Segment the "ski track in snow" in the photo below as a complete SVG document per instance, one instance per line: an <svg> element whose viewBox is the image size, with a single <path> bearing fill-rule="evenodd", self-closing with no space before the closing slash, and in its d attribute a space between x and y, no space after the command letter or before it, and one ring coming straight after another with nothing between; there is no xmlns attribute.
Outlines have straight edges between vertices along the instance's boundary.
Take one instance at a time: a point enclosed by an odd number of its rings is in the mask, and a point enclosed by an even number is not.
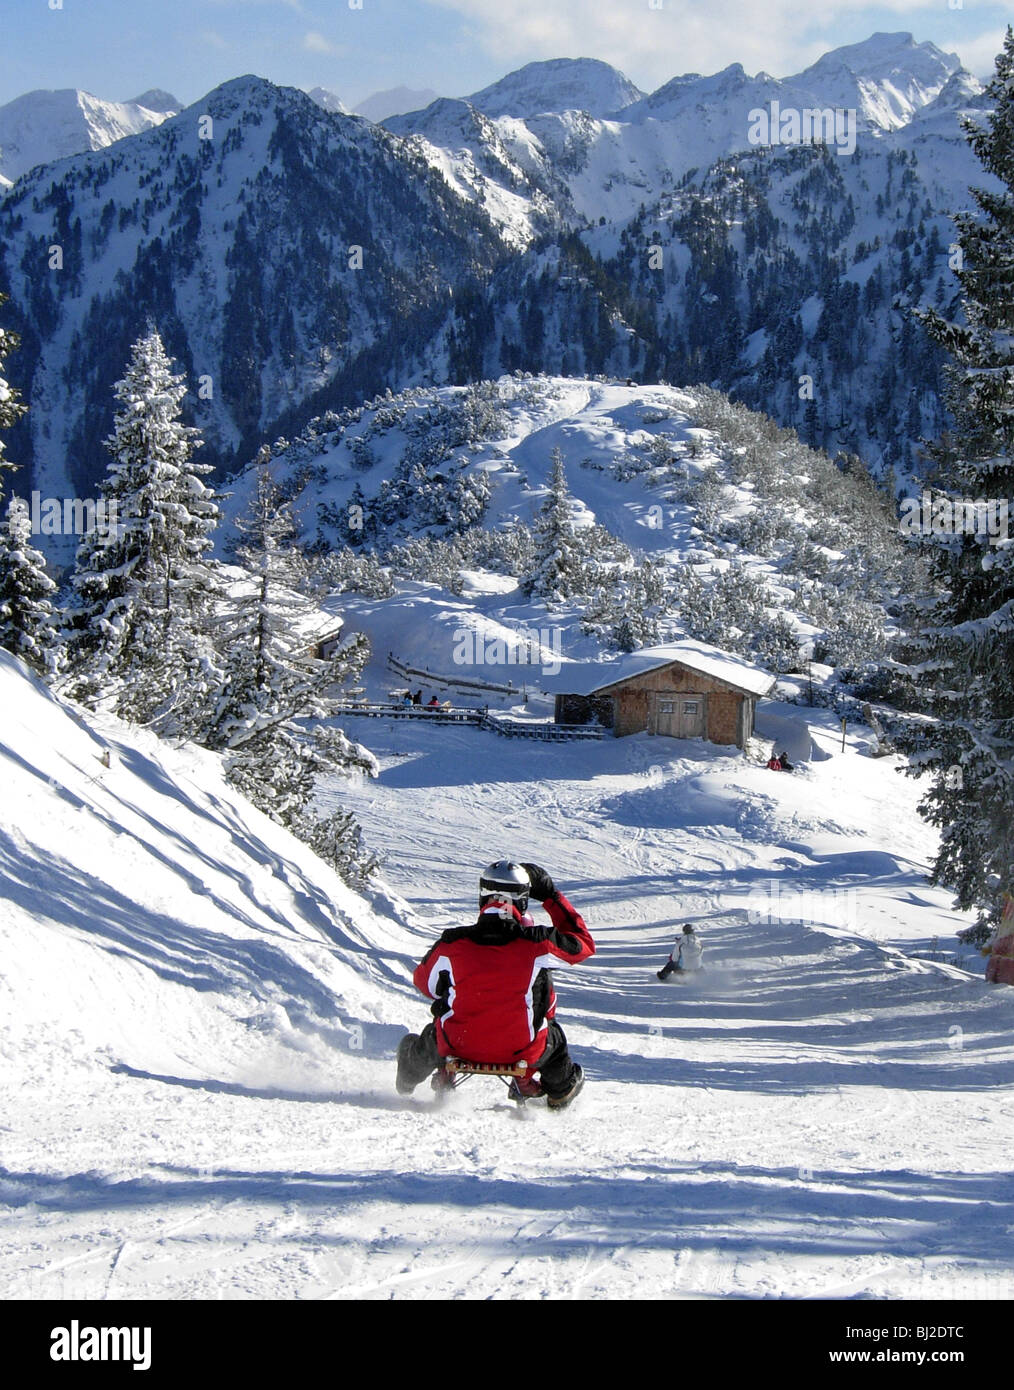
<svg viewBox="0 0 1014 1390"><path fill-rule="evenodd" d="M398 900L378 896L370 912L264 819L237 806L201 754L119 743L118 725L103 732L121 754L111 771L96 773L96 740L52 708L31 752L13 724L4 772L26 814L0 820L0 851L10 873L0 989L0 1290L7 1299L858 1298L1012 1297L1007 1233L1014 1222L1009 1180L1010 998L963 967L912 955L961 922L921 879L931 842L912 811L918 790L852 749L782 781L715 748L645 738L549 747L462 728L377 722L354 730L381 758L380 779L335 786L331 795L358 812ZM498 1082L474 1078L440 1107L425 1086L406 1099L393 1091L395 1042L428 1015L409 983L411 967L442 928L469 919L480 867L502 853L543 863L586 916L599 948L591 962L557 974L561 1021L590 1082L569 1112L512 1108ZM856 890L860 919L850 925L749 920L745 896L775 881ZM654 977L683 921L698 922L707 949L701 977L662 984Z"/></svg>

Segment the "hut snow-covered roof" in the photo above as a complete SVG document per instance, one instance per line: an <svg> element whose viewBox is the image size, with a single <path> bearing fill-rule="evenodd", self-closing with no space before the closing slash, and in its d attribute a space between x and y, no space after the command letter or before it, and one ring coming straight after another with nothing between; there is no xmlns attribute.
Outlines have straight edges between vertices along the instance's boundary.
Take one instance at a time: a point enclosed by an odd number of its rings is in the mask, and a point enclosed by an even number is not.
<svg viewBox="0 0 1014 1390"><path fill-rule="evenodd" d="M662 668L675 662L752 696L761 697L768 695L777 681L770 673L738 656L693 639L683 639L677 642L638 650L614 661L602 663L568 664L562 669L553 683L555 689L578 695L587 695L602 692L651 670Z"/></svg>

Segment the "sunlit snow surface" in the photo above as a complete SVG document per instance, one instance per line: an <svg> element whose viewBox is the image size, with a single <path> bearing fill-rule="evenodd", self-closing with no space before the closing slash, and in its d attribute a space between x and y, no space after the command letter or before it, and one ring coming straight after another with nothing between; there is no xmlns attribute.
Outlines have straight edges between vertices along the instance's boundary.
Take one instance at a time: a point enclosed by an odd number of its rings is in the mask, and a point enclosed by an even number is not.
<svg viewBox="0 0 1014 1390"><path fill-rule="evenodd" d="M932 842L914 813L915 788L850 738L842 755L833 729L813 726L814 761L788 777L715 748L646 738L549 748L470 729L371 720L368 740L383 764L379 781L339 790L361 817L395 894L365 905L305 851L227 790L210 755L166 748L104 720L84 728L0 655L2 798L0 840L5 897L0 975L0 1291L8 1298L839 1297L1009 1297L1010 992L985 986L977 957L954 964L956 916L921 880ZM427 1019L408 972L439 928L469 919L478 868L502 852L542 862L586 915L599 945L593 960L558 977L562 1019L590 1083L571 1112L510 1109L497 1082L474 1080L438 1112L426 1087L407 1100L393 1091L393 1050L402 1031ZM855 890L855 921L845 926L750 918L773 885L831 909L828 890ZM698 924L708 970L691 983L660 984L654 975L683 921Z"/></svg>

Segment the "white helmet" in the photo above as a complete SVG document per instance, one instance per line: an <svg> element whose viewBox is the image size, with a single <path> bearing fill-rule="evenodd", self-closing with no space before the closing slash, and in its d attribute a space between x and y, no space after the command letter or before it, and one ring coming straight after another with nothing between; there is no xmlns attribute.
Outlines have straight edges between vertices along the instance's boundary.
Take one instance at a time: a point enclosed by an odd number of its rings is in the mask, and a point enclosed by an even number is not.
<svg viewBox="0 0 1014 1390"><path fill-rule="evenodd" d="M488 866L480 875L479 886L480 909L488 901L493 898L510 901L522 915L527 909L531 884L528 873L522 866L504 858Z"/></svg>

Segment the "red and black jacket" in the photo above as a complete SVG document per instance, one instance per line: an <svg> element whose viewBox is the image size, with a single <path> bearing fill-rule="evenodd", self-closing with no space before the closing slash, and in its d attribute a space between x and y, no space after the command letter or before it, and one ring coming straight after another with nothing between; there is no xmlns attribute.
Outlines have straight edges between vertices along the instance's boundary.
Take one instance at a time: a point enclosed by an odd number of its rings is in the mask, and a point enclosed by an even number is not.
<svg viewBox="0 0 1014 1390"><path fill-rule="evenodd" d="M439 1053L489 1063L536 1062L545 1050L547 1025L555 1013L556 997L548 971L562 965L573 965L591 956L596 948L584 920L563 895L558 892L543 904L551 919L552 926L525 926L518 911L509 905L488 904L474 926L447 930L417 967L413 977L416 987L432 1001Z"/></svg>

